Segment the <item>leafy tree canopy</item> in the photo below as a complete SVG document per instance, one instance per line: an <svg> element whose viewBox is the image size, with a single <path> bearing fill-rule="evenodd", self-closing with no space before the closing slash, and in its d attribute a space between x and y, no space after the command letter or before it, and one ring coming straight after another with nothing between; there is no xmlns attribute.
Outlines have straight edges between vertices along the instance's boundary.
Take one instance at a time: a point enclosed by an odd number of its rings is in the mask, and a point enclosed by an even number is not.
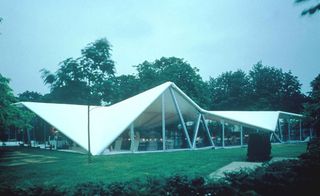
<svg viewBox="0 0 320 196"><path fill-rule="evenodd" d="M204 82L199 74L199 70L195 67L191 67L191 65L182 58L172 57L163 57L152 62L146 61L136 66L138 73L138 77L142 86L143 84L142 90L150 88L165 82L170 81L174 82L178 86L188 95L199 104L205 107L208 101L206 96L203 95L207 87L205 82Z"/></svg>
<svg viewBox="0 0 320 196"><path fill-rule="evenodd" d="M281 110L295 112L300 112L302 108L302 103L306 100L300 90L301 85L296 76L293 76L291 72L284 72L280 69L263 65L260 61L258 63L254 65L248 74L240 70L233 72L227 72L222 74L216 78L210 78L209 85L211 102L210 109L217 110Z"/></svg>
<svg viewBox="0 0 320 196"><path fill-rule="evenodd" d="M260 61L250 70L249 74L252 90L251 101L252 109L257 110L280 110L292 112L300 112L302 109L302 104L304 101L304 96L301 92L301 85L298 80L297 76L293 76L291 72L283 72L282 69L277 69L273 67L268 66L264 66Z"/></svg>
<svg viewBox="0 0 320 196"><path fill-rule="evenodd" d="M319 134L320 130L320 73L311 83L312 90L309 95L309 99L307 103L305 104L304 105L304 111L305 115L310 119L309 123L311 123L314 128L318 131Z"/></svg>
<svg viewBox="0 0 320 196"><path fill-rule="evenodd" d="M312 15L319 11L320 11L320 3L318 3L314 5L313 6L302 11L301 15L308 15L306 14ZM309 1L311 0L295 0L295 3L300 3Z"/></svg>
<svg viewBox="0 0 320 196"><path fill-rule="evenodd" d="M17 107L17 106L13 104L17 101L12 92L12 90L9 86L9 79L4 77L0 74L0 130L3 131L10 128L12 126L22 129L26 128L30 130L31 126L30 122L33 116L30 112L21 109Z"/></svg>
<svg viewBox="0 0 320 196"><path fill-rule="evenodd" d="M210 109L215 110L244 110L249 107L250 85L249 78L246 73L241 70L237 70L239 71L233 72L229 71L222 74L216 78L210 78L209 83L208 81L211 102Z"/></svg>
<svg viewBox="0 0 320 196"><path fill-rule="evenodd" d="M114 63L111 59L111 46L107 39L101 39L89 44L83 49L81 51L82 56L76 59L70 58L63 61L59 64L59 68L54 74L45 69L41 69L42 76L44 83L50 85L51 93L45 98L55 102L78 104L87 104L87 103L99 105L102 100L109 101L110 97L110 80L114 77L115 71Z"/></svg>
<svg viewBox="0 0 320 196"><path fill-rule="evenodd" d="M44 96L40 94L40 93L32 91L26 91L20 94L18 94L18 100L21 101L25 101L38 102L42 101L43 97Z"/></svg>
<svg viewBox="0 0 320 196"><path fill-rule="evenodd" d="M111 99L113 103L116 103L123 100L136 95L141 92L143 87L140 82L138 77L134 75L121 75L117 77L116 76L115 80L112 93L112 97Z"/></svg>

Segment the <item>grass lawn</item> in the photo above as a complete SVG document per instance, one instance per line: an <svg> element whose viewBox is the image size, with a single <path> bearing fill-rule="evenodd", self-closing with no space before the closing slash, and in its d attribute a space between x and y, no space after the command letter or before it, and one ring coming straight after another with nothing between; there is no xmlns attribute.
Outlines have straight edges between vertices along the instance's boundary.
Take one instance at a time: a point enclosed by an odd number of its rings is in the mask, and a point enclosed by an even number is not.
<svg viewBox="0 0 320 196"><path fill-rule="evenodd" d="M238 148L210 150L182 151L176 152L133 154L124 154L108 156L96 156L92 158L92 163L88 164L86 155L28 148L16 148L0 149L0 185L10 184L22 188L34 185L46 186L47 185L56 185L65 188L84 182L101 182L108 183L118 181L128 181L134 179L138 179L143 180L149 177L165 177L177 174L191 177L200 176L206 176L221 167L234 161L245 161L247 148ZM272 157L296 157L306 151L306 143L301 143L297 144L280 144L272 146Z"/></svg>

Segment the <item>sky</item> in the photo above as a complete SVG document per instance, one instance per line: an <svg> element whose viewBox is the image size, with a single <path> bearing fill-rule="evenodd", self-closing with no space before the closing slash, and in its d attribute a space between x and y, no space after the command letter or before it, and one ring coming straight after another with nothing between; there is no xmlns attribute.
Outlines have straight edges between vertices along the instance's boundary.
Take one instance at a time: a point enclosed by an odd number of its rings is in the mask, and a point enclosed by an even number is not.
<svg viewBox="0 0 320 196"><path fill-rule="evenodd" d="M117 75L137 73L133 66L139 64L146 60L153 61L162 57L169 57L173 56L181 58L200 70L200 74L205 81L212 77L217 77L223 72L241 69L247 72L260 60L265 65L281 68L284 72L291 71L302 84L302 92L310 92L310 83L320 72L320 13L310 16L300 17L301 11L308 7L309 3L295 4L293 0L199 0L107 0L95 1L73 0L27 0L23 1L15 0L0 0L0 17L4 18L0 26L0 73L4 76L11 79L10 85L16 95L27 90L48 93L49 89L43 82L39 70L45 68L53 72L59 68L59 63L67 58L72 57L76 58L80 56L80 51L88 44L100 38L107 38L112 45L112 58L116 63Z"/></svg>

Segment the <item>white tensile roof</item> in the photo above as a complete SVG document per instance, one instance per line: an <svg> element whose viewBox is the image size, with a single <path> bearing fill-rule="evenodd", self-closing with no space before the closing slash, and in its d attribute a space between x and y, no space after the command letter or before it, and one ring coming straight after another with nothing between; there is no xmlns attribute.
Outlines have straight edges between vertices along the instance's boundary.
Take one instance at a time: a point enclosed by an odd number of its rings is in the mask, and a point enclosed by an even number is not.
<svg viewBox="0 0 320 196"><path fill-rule="evenodd" d="M269 131L275 131L277 126L278 120L280 118L302 118L302 115L291 113L279 111L209 111L209 113L217 116L225 118L229 120L236 121L240 122L252 128L261 129Z"/></svg>
<svg viewBox="0 0 320 196"><path fill-rule="evenodd" d="M120 135L144 110L172 84L168 82L130 98L108 107L104 106L90 106L90 141L91 153L94 155L98 155ZM56 128L79 145L88 151L88 120L87 105L60 104L25 102L19 102Z"/></svg>
<svg viewBox="0 0 320 196"><path fill-rule="evenodd" d="M210 119L218 119L244 125L249 127L271 131L275 131L278 119L282 114L282 117L291 116L301 118L301 115L277 111L277 112L226 111L207 111L201 108L186 95L172 82L167 82L163 84L120 102L110 106L90 106L90 133L91 153L98 156L107 147L135 121L140 116L145 112L148 112L146 117L152 117L147 120L137 122L143 125L145 123L152 124L151 119L157 121L161 117L160 96L166 97L170 96L170 88L175 92L179 105L184 108L184 112L188 112L188 110L195 110L206 115ZM35 113L40 117L56 128L83 148L88 150L88 113L86 105L61 104L26 102L19 102ZM169 108L165 109L170 112L170 108L174 107L173 103L166 102Z"/></svg>

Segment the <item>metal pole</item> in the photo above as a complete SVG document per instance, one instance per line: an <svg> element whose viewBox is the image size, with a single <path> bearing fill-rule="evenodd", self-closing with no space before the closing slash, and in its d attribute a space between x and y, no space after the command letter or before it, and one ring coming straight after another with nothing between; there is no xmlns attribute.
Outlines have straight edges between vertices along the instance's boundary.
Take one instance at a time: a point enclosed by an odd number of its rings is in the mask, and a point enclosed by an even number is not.
<svg viewBox="0 0 320 196"><path fill-rule="evenodd" d="M271 143L272 141L272 140L274 133L271 133L270 136L269 140L270 140Z"/></svg>
<svg viewBox="0 0 320 196"><path fill-rule="evenodd" d="M240 141L241 143L240 144L242 148L243 146L243 127L241 124L240 129Z"/></svg>
<svg viewBox="0 0 320 196"><path fill-rule="evenodd" d="M46 148L46 132L45 125L42 119L40 119L40 123L41 123L43 129L44 139L44 148Z"/></svg>
<svg viewBox="0 0 320 196"><path fill-rule="evenodd" d="M166 139L165 130L165 101L164 92L162 95L162 136L163 150L166 150L166 141L165 137Z"/></svg>
<svg viewBox="0 0 320 196"><path fill-rule="evenodd" d="M213 147L215 147L215 145L213 141L208 127L205 120L204 115L201 114L202 120L204 124L204 126L207 132L209 139L210 142Z"/></svg>
<svg viewBox="0 0 320 196"><path fill-rule="evenodd" d="M288 139L289 143L291 140L291 136L290 123L290 119L288 119Z"/></svg>
<svg viewBox="0 0 320 196"><path fill-rule="evenodd" d="M278 119L278 123L279 131L281 142L283 141L283 135L281 126L280 119Z"/></svg>
<svg viewBox="0 0 320 196"><path fill-rule="evenodd" d="M311 140L312 136L312 128L309 128L309 135L310 135L309 137Z"/></svg>
<svg viewBox="0 0 320 196"><path fill-rule="evenodd" d="M279 137L276 133L273 133L273 136L281 143L282 143L281 139Z"/></svg>
<svg viewBox="0 0 320 196"><path fill-rule="evenodd" d="M178 104L174 93L171 87L170 86L170 90L174 103L174 104L178 113L180 120L181 123L184 131L187 138L188 143L190 148L192 148L191 142L189 136L189 135L186 128L184 120L182 115Z"/></svg>
<svg viewBox="0 0 320 196"><path fill-rule="evenodd" d="M28 142L29 146L31 146L31 142L29 129L27 129L27 134Z"/></svg>
<svg viewBox="0 0 320 196"><path fill-rule="evenodd" d="M88 131L88 163L91 163L91 155L90 140L90 107L89 103L87 109L88 125L87 129Z"/></svg>
<svg viewBox="0 0 320 196"><path fill-rule="evenodd" d="M225 135L225 128L224 121L221 121L222 127L222 147L225 147L225 143L224 139Z"/></svg>
<svg viewBox="0 0 320 196"><path fill-rule="evenodd" d="M299 125L300 137L300 141L302 141L302 122L300 118Z"/></svg>
<svg viewBox="0 0 320 196"><path fill-rule="evenodd" d="M130 126L130 136L131 144L130 148L133 153L134 151L134 147L135 143L134 138L134 125L133 122Z"/></svg>
<svg viewBox="0 0 320 196"><path fill-rule="evenodd" d="M199 114L197 120L196 125L194 131L194 136L193 143L192 147L195 148L196 146L196 140L199 128L201 118L201 114Z"/></svg>

